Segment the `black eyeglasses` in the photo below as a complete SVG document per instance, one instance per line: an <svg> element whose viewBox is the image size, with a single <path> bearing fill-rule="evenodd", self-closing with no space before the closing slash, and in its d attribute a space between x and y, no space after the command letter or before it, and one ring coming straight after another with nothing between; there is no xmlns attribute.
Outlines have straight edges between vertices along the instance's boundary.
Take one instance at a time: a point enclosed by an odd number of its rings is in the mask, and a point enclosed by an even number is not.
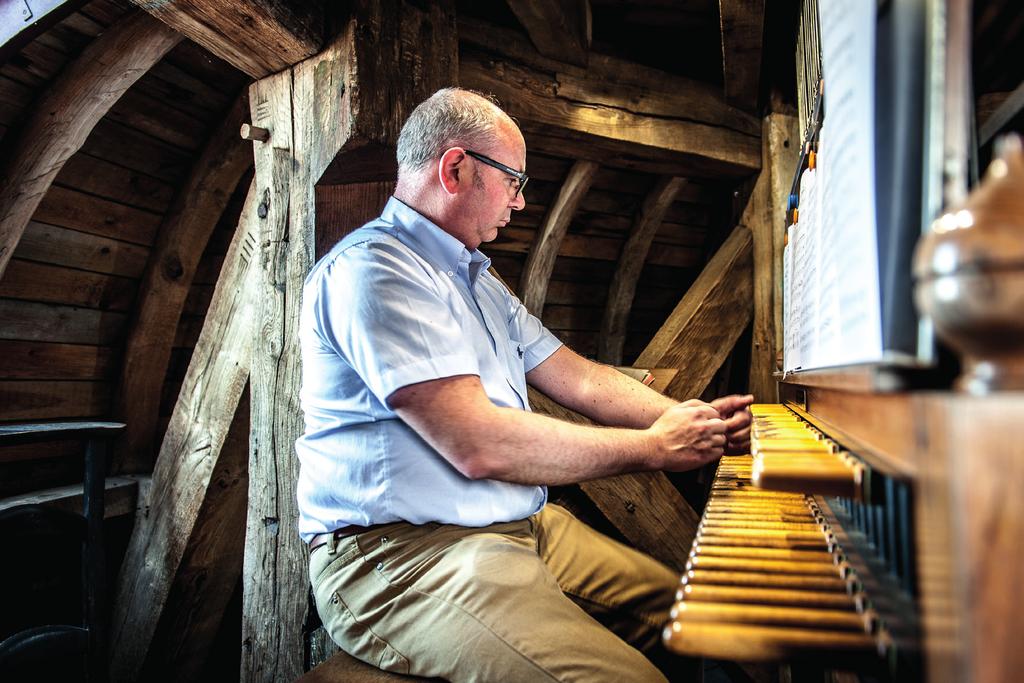
<svg viewBox="0 0 1024 683"><path fill-rule="evenodd" d="M516 170L508 166L486 156L469 150L464 150L467 155L501 171L515 178L518 182L516 193L517 196L522 193L530 177L524 172Z"/></svg>

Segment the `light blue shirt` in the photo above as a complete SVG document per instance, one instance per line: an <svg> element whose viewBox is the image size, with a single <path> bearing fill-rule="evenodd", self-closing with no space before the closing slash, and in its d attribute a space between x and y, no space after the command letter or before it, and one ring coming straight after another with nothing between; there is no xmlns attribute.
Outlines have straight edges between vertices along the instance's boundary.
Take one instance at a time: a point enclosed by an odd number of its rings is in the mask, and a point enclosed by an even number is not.
<svg viewBox="0 0 1024 683"><path fill-rule="evenodd" d="M402 520L418 524L433 521L474 527L524 518L542 509L547 497L546 488L463 476L390 409L385 400L397 389L417 382L458 375L478 375L489 399L498 406L529 410L525 374L546 359L562 344L487 269L491 261L478 250L470 252L461 242L397 199L391 197L380 217L347 236L316 264L305 281L299 330L304 378L300 395L306 431L295 443L300 465L297 490L300 534L307 543L314 535L349 525L368 525Z"/></svg>

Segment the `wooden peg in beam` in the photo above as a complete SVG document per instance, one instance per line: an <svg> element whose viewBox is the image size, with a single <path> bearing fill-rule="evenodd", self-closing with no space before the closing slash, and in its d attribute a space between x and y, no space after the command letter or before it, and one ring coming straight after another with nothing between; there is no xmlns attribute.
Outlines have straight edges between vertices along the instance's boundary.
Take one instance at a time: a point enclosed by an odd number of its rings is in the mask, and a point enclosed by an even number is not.
<svg viewBox="0 0 1024 683"><path fill-rule="evenodd" d="M253 141L267 142L270 137L270 131L264 128L259 127L246 123L242 123L240 130L240 134L243 139Z"/></svg>

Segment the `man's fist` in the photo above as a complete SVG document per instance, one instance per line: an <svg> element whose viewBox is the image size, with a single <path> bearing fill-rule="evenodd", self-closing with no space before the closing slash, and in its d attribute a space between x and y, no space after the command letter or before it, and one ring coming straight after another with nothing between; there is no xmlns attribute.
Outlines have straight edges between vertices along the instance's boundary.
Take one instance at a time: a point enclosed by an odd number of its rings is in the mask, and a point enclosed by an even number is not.
<svg viewBox="0 0 1024 683"><path fill-rule="evenodd" d="M713 400L710 405L716 409L725 424L727 441L725 451L729 454L743 454L749 452L752 417L749 408L753 401L753 395L730 395Z"/></svg>
<svg viewBox="0 0 1024 683"><path fill-rule="evenodd" d="M721 456L727 443L726 425L713 405L693 399L676 405L666 410L650 428L656 437L657 451L661 461L658 468L671 471L683 471L697 468Z"/></svg>

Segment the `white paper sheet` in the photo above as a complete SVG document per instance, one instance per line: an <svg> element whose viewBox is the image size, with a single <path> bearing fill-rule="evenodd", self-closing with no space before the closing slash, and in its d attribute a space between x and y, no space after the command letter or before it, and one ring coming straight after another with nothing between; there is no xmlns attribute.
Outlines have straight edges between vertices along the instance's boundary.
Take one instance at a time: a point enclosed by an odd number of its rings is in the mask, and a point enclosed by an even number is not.
<svg viewBox="0 0 1024 683"><path fill-rule="evenodd" d="M876 3L864 0L819 0L825 88L825 116L827 131L819 147L819 168L822 172L816 183L821 205L817 288L818 338L813 359L804 359L803 367L837 365L882 360L882 344L876 237L874 127L874 71Z"/></svg>

